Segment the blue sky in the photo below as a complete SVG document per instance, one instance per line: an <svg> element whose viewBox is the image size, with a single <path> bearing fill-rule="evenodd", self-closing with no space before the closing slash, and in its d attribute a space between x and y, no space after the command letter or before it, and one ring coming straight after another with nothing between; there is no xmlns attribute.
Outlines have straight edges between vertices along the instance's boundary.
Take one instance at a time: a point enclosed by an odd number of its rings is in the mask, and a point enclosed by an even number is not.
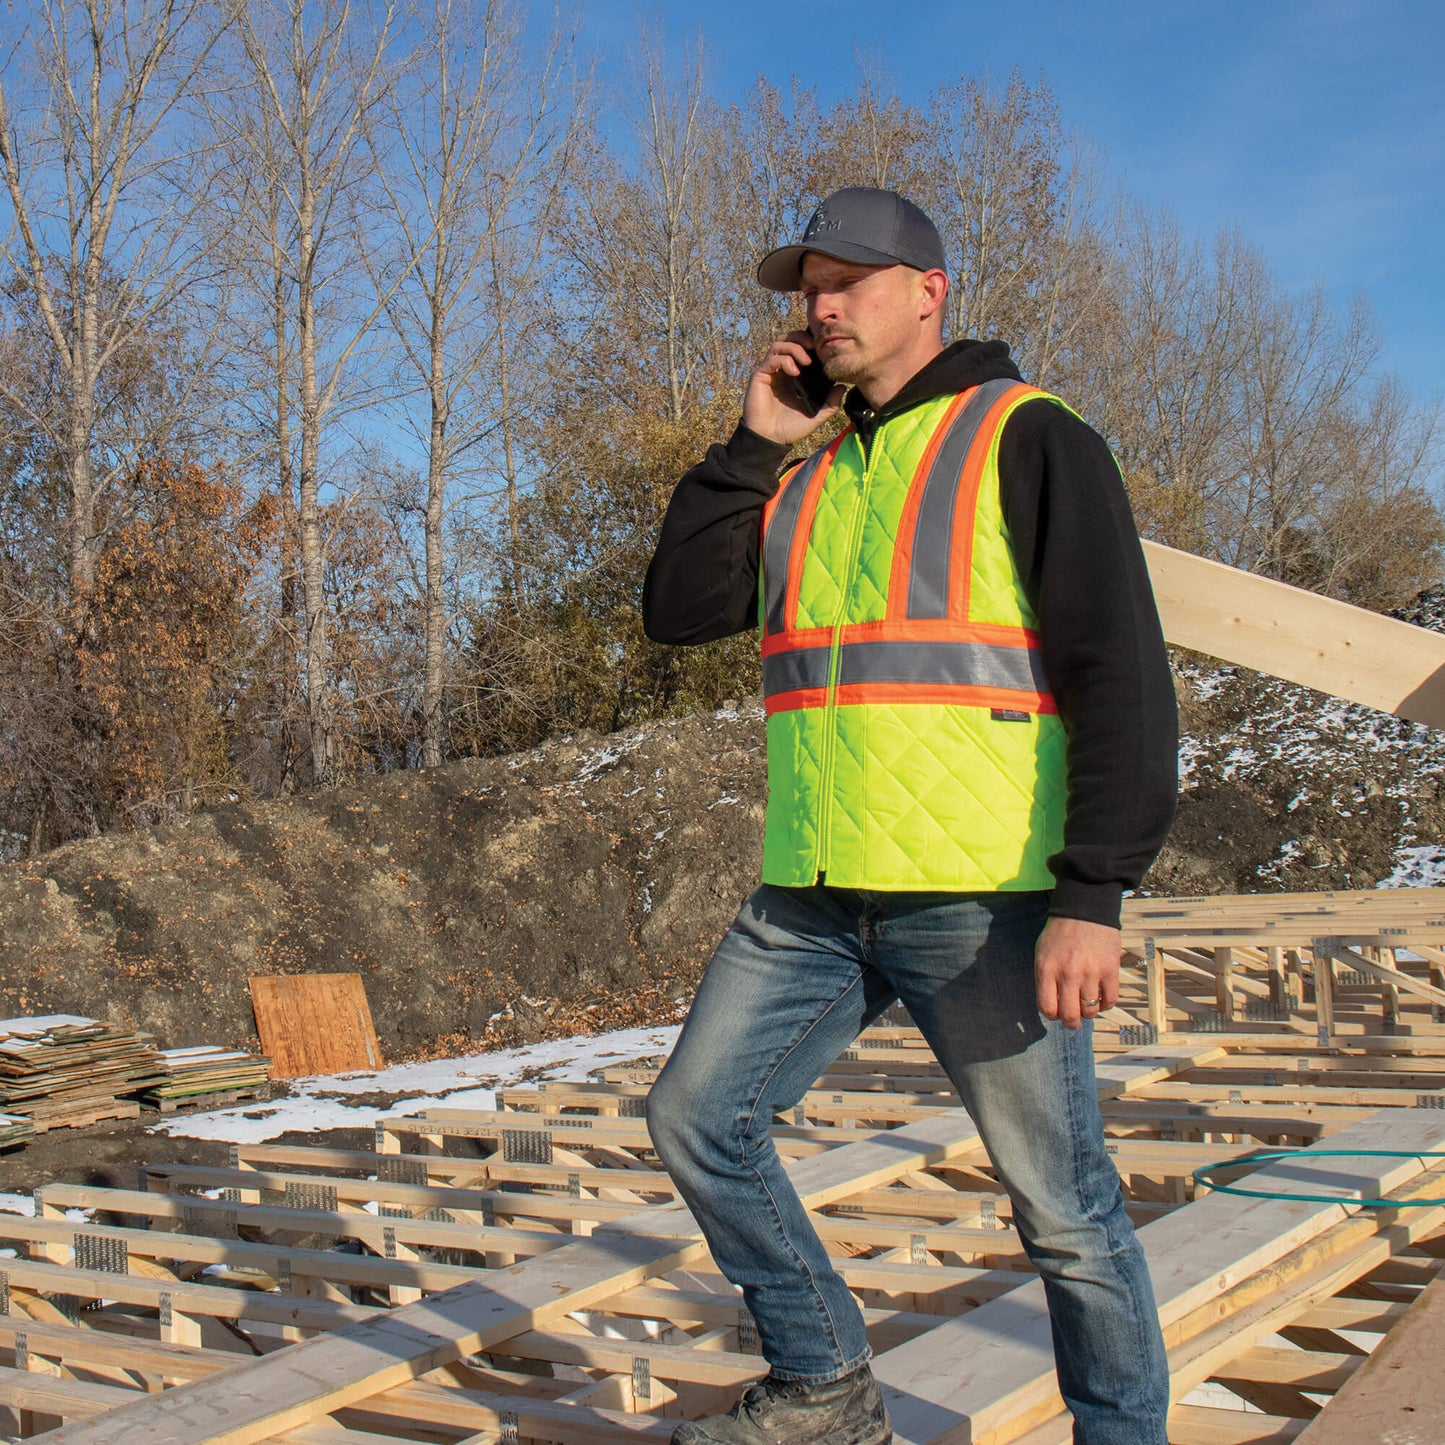
<svg viewBox="0 0 1445 1445"><path fill-rule="evenodd" d="M795 73L828 99L854 86L860 49L872 57L905 100L922 102L934 88L967 73L1005 79L1016 66L1030 82L1042 75L1056 95L1065 125L1088 137L1104 153L1110 179L1150 206L1168 207L1188 230L1211 234L1237 224L1291 288L1320 282L1343 309L1357 292L1367 298L1385 342L1382 360L1420 398L1445 397L1445 288L1440 275L1445 212L1445 4L1440 0L1152 0L1036 0L1013 5L962 0L827 0L812 4L775 0L672 0L661 6L591 0L583 26L583 45L598 52L603 79L621 77L640 22L661 22L671 49L703 33L712 91L726 100L746 89L760 72L782 85Z"/></svg>

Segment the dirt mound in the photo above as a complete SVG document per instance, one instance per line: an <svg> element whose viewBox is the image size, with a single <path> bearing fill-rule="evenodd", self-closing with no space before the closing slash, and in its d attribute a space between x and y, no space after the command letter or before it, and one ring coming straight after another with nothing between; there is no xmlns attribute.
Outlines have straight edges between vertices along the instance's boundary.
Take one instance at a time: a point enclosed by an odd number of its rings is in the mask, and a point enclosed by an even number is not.
<svg viewBox="0 0 1445 1445"><path fill-rule="evenodd" d="M219 807L172 827L103 836L0 869L0 1015L71 1011L145 1028L166 1045L255 1043L247 980L253 972L344 971L361 973L388 1058L664 1019L686 997L703 958L758 870L764 778L760 712L749 707L607 737L578 736L526 754L380 778L365 788L288 801Z"/></svg>
<svg viewBox="0 0 1445 1445"><path fill-rule="evenodd" d="M464 762L305 799L215 808L174 827L101 837L0 869L0 1015L73 1011L148 1030L169 1047L204 1042L255 1046L247 976L262 971L354 971L363 975L384 1051L392 1058L518 1043L560 1034L663 1021L679 1013L712 946L758 873L765 780L762 710L751 704L603 738L584 734L514 757ZM1320 890L1431 881L1445 831L1445 735L1240 669L1181 662L1177 674L1184 734L1179 819L1145 889L1193 894L1281 889ZM1417 620L1445 614L1439 598Z"/></svg>

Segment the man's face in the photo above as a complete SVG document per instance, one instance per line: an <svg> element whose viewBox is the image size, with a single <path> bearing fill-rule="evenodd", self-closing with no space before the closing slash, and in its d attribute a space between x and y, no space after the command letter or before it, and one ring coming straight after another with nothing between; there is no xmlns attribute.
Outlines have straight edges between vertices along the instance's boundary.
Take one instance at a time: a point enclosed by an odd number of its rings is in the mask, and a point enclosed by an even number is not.
<svg viewBox="0 0 1445 1445"><path fill-rule="evenodd" d="M817 354L831 380L863 387L866 395L868 382L918 345L923 300L922 273L904 265L872 265L850 262L811 252L804 256L801 268L802 294Z"/></svg>

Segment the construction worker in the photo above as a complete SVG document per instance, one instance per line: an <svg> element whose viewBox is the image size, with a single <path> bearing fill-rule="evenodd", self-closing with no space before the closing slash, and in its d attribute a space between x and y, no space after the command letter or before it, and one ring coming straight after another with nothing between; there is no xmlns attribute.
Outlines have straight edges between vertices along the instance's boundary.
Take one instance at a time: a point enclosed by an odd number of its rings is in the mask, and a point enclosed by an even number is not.
<svg viewBox="0 0 1445 1445"><path fill-rule="evenodd" d="M760 626L770 779L761 885L745 902L707 969L677 1046L648 1098L651 1137L726 1276L741 1288L770 1371L725 1415L679 1425L674 1442L881 1444L893 1437L857 1305L829 1261L777 1158L768 1128L884 1008L901 999L977 1124L1049 1301L1059 1382L1080 1445L1166 1445L1167 1369L1150 1282L1105 1145L1094 1077L1090 1020L1117 1001L1122 891L1136 885L1166 836L1176 794L1176 713L1171 678L1148 577L1116 463L1101 438L1058 400L1024 384L1001 341L942 341L948 279L939 234L923 211L891 191L849 187L819 205L799 241L768 254L756 273L763 287L802 294L808 326L771 342L745 387L741 425L677 483L647 576L643 618L653 640L692 645ZM785 458L841 409L849 424L840 437L785 470Z"/></svg>

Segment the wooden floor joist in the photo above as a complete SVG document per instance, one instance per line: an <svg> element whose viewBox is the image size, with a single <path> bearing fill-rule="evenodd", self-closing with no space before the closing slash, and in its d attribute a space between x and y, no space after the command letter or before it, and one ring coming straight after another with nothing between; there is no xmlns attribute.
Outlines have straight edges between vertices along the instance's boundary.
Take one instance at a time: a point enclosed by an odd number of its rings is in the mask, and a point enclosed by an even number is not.
<svg viewBox="0 0 1445 1445"><path fill-rule="evenodd" d="M503 1090L496 1111L438 1110L380 1121L373 1150L243 1145L226 1168L153 1163L134 1191L59 1184L41 1190L35 1218L0 1215L0 1327L0 1434L72 1445L286 1442L335 1445L665 1441L678 1420L725 1407L762 1367L753 1326L655 1160L640 1109L657 1061L638 1061L586 1084ZM1121 1006L1095 1029L1100 1090L1109 1141L1153 1275L1174 1378L1173 1445L1343 1439L1403 1341L1438 1332L1445 1205L1372 1209L1333 1201L1341 1193L1445 1197L1445 1131L1445 1025L1435 993L1445 985L1445 908L1438 893L1239 900L1137 900ZM1055 1387L1043 1292L1010 1226L1012 1213L973 1126L917 1034L901 1016L869 1031L775 1127L779 1149L864 1317L901 1442L1064 1445L1070 1430ZM1196 1185L1194 1169L1248 1156L1263 1147L1292 1151L1282 1162L1245 1168L1249 1187L1332 1195L1319 1203L1238 1197ZM1445 1388L1426 1370L1408 1377L1419 1411L1445 1409ZM1398 1150L1399 1159L1321 1153L1348 1148Z"/></svg>

